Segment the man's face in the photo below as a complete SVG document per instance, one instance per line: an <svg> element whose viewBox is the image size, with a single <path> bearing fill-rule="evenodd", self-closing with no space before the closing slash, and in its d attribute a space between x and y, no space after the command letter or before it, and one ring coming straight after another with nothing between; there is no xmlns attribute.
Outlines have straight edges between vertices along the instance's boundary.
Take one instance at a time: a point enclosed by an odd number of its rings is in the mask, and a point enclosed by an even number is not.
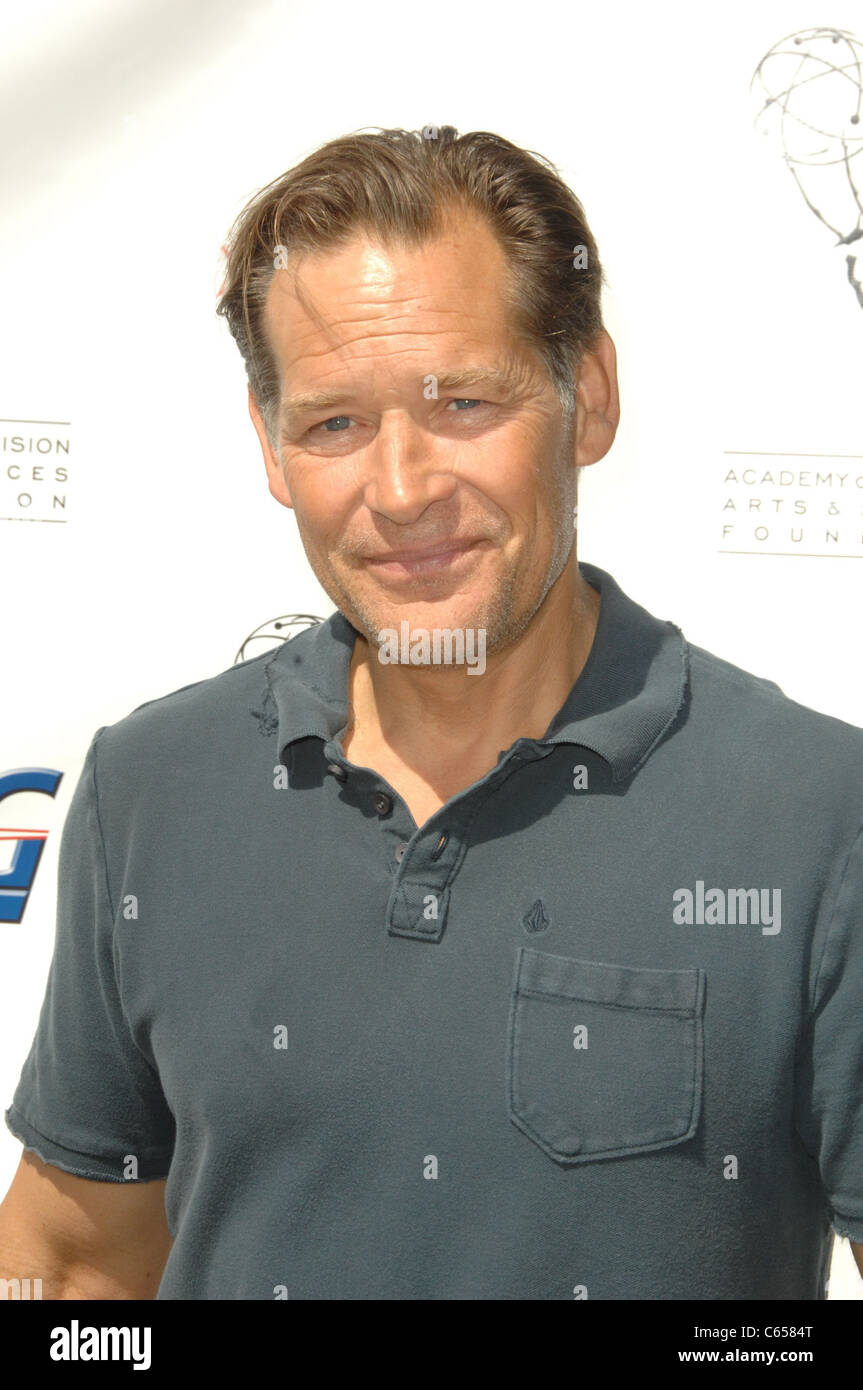
<svg viewBox="0 0 863 1390"><path fill-rule="evenodd" d="M509 645L528 623L566 563L573 541L574 455L563 409L539 357L512 336L506 311L507 270L503 252L483 221L450 219L445 234L417 249L386 248L361 236L335 251L305 256L275 273L267 303L267 327L281 370L280 464L269 449L253 404L252 414L266 454L273 496L294 510L308 559L322 587L354 626L376 647L380 631L408 619L412 628L485 628L487 652ZM460 552L422 561L393 553L467 545ZM317 404L297 398L322 393L328 398ZM477 371L491 373L488 380L467 379Z"/></svg>

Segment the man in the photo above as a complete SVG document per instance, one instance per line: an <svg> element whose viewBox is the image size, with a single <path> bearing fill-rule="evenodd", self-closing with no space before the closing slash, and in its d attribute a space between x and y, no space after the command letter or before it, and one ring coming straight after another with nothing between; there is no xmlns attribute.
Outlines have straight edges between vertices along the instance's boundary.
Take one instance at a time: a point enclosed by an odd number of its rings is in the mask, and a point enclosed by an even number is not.
<svg viewBox="0 0 863 1390"><path fill-rule="evenodd" d="M627 596L605 571L575 559L576 472L607 454L619 419L615 350L599 315L602 269L580 205L546 162L490 134L429 129L360 135L331 142L256 196L234 228L221 306L247 362L250 409L275 499L294 511L309 562L338 612L275 651L144 705L94 736L63 832L56 948L42 1017L6 1121L27 1149L1 1213L2 1274L46 1270L46 1296L272 1299L823 1299L833 1231L849 1237L863 1268L863 794L863 732L793 703L776 687L694 646Z"/></svg>

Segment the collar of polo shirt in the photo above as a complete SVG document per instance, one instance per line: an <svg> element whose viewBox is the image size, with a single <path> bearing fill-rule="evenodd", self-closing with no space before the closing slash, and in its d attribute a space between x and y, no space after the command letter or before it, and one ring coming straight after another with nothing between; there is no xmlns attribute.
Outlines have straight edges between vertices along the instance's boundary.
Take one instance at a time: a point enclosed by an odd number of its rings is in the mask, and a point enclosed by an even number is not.
<svg viewBox="0 0 863 1390"><path fill-rule="evenodd" d="M538 743L547 745L570 743L595 752L609 764L615 783L631 776L670 729L683 708L688 688L688 646L680 629L669 621L659 620L625 594L613 578L597 566L580 561L579 568L585 579L601 593L601 604L594 640L587 661L565 702ZM306 629L276 650L265 664L266 682L264 697L269 729L277 729L280 760L293 742L316 735L328 742L344 729L347 719L347 683L350 662L357 631L339 610L322 622Z"/></svg>

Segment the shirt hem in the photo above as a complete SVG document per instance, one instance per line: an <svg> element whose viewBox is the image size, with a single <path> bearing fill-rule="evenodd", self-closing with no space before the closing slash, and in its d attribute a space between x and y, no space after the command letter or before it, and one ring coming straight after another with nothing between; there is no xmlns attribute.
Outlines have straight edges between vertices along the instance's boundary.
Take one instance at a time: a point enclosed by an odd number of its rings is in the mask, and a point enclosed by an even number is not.
<svg viewBox="0 0 863 1390"><path fill-rule="evenodd" d="M833 1211L830 1218L833 1229L839 1237L844 1237L855 1243L863 1243L863 1218L844 1217L840 1213Z"/></svg>

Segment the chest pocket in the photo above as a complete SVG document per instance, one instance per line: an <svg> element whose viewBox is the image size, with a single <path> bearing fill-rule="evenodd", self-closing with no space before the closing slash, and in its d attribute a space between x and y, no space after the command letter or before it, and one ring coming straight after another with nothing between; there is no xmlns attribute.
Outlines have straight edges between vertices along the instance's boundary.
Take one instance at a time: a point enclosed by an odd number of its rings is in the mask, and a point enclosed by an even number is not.
<svg viewBox="0 0 863 1390"><path fill-rule="evenodd" d="M695 1135L701 1109L703 1078L703 1012L706 979L702 969L657 970L583 961L519 947L508 1024L507 1057L508 1110L511 1121L556 1162L567 1165L646 1152L682 1143Z"/></svg>

